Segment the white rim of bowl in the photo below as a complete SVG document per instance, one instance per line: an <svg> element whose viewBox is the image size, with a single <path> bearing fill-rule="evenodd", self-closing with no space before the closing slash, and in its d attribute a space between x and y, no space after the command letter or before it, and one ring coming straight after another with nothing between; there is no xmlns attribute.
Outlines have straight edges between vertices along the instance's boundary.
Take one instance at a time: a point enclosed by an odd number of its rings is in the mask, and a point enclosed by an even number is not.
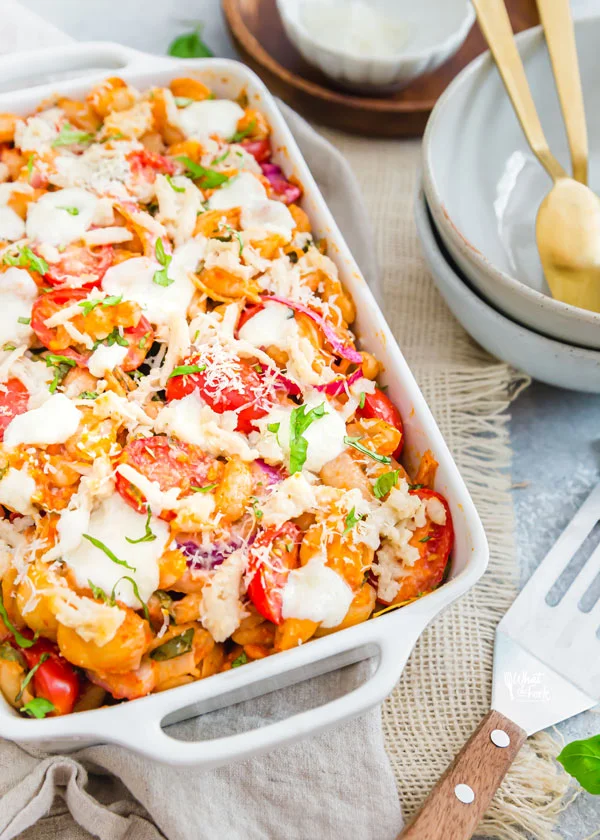
<svg viewBox="0 0 600 840"><path fill-rule="evenodd" d="M443 263L445 271L452 276L453 280L461 286L461 294L470 299L479 310L494 318L503 325L507 325L525 335L532 335L549 349L558 348L562 350L571 350L573 354L593 361L600 362L600 351L575 345L552 338L526 327L512 319L481 298L478 293L471 288L469 284L448 261L437 240L440 235L435 229L435 221L421 182L421 184L417 184L415 205L417 213L422 213L432 240L430 246L435 249L436 254Z"/></svg>
<svg viewBox="0 0 600 840"><path fill-rule="evenodd" d="M377 64L381 66L395 66L401 61L414 61L423 60L428 58L444 49L452 47L460 37L464 41L475 21L475 12L469 0L464 3L465 11L460 26L444 39L434 43L428 48L415 52L401 52L396 57L362 56L354 56L341 50L334 49L324 46L313 38L299 18L299 15L292 14L285 8L287 0L276 0L277 8L282 19L286 19L297 27L306 38L323 53L336 58L351 58L357 62L364 63L368 62ZM298 5L304 0L298 0Z"/></svg>
<svg viewBox="0 0 600 840"><path fill-rule="evenodd" d="M431 138L436 128L436 124L456 88L463 84L479 71L486 62L490 62L488 72L495 65L488 50L474 60L458 74L438 100L429 118L423 138L422 154L423 168L423 188L427 197L429 210L439 226L443 228L466 259L482 271L518 293L523 294L542 307L567 317L586 321L591 325L600 326L600 314L557 300L534 289L511 275L496 267L476 249L444 210L445 206L434 173L434 166L431 156ZM526 43L540 37L542 30L541 25L518 34L516 38L518 43ZM576 19L575 26L585 23L589 20L600 20L598 14L588 17Z"/></svg>

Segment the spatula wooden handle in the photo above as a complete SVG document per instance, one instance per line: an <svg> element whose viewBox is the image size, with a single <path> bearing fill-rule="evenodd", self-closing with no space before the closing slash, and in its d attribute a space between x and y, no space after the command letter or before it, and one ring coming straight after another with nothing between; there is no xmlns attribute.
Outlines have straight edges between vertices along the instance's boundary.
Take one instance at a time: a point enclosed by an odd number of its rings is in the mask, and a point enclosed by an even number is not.
<svg viewBox="0 0 600 840"><path fill-rule="evenodd" d="M434 788L415 819L401 835L402 840L467 840L472 837L490 802L527 736L524 730L497 711L491 711L485 718Z"/></svg>

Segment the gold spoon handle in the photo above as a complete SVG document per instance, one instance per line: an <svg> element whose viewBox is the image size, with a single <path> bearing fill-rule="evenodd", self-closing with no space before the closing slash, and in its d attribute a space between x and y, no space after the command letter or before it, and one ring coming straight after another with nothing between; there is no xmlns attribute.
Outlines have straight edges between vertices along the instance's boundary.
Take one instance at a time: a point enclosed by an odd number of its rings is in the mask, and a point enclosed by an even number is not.
<svg viewBox="0 0 600 840"><path fill-rule="evenodd" d="M553 180L566 177L566 172L550 151L541 126L525 73L522 61L517 49L509 17L503 0L472 0L482 32L487 42L527 140L533 152Z"/></svg>
<svg viewBox="0 0 600 840"><path fill-rule="evenodd" d="M587 185L588 153L588 142L583 98L572 16L568 0L536 0L551 61L569 144L574 178L582 183Z"/></svg>

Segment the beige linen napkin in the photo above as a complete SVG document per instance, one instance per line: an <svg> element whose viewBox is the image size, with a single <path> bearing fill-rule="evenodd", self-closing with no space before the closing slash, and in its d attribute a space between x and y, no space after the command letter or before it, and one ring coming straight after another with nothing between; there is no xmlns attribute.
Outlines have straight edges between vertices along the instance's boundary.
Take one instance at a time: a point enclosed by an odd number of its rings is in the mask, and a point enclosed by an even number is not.
<svg viewBox="0 0 600 840"><path fill-rule="evenodd" d="M213 840L219 836L228 840L298 840L302 838L380 840L395 838L401 827L401 815L393 776L383 745L380 709L320 736L257 758L204 773L190 769L175 769L141 758L118 746L93 746L67 756L53 756L0 739L0 840L20 837L24 840L81 840L93 835L105 840ZM370 663L362 663L323 677L170 727L170 734L185 740L215 737L251 728L324 703L357 687L370 673ZM340 154L291 110L282 106L289 124L367 279L375 285L377 272L368 221L354 176ZM71 40L12 0L1 0L3 24L0 33L0 53Z"/></svg>

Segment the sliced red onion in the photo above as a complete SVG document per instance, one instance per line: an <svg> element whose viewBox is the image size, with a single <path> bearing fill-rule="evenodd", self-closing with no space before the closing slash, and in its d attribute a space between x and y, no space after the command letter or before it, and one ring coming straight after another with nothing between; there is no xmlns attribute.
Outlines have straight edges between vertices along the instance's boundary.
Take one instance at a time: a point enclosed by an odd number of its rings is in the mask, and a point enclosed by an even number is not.
<svg viewBox="0 0 600 840"><path fill-rule="evenodd" d="M299 199L301 195L301 188L286 179L280 167L270 162L264 162L260 164L263 174L269 182L277 195L281 196L283 202L288 205L293 203Z"/></svg>
<svg viewBox="0 0 600 840"><path fill-rule="evenodd" d="M271 300L287 306L292 309L308 316L321 328L328 342L332 347L336 354L356 364L362 363L362 356L358 351L340 339L331 325L324 317L307 306L278 296L269 295L263 297L263 300Z"/></svg>
<svg viewBox="0 0 600 840"><path fill-rule="evenodd" d="M227 557L234 551L241 546L242 541L237 538L229 542L219 541L209 545L201 545L191 540L177 543L178 547L186 557L188 567L195 571L202 570L211 570L222 564Z"/></svg>
<svg viewBox="0 0 600 840"><path fill-rule="evenodd" d="M361 367L348 377L337 379L326 384L314 386L316 390L323 392L330 396L338 396L346 392L346 389L363 376L362 369Z"/></svg>
<svg viewBox="0 0 600 840"><path fill-rule="evenodd" d="M267 479L268 486L281 482L286 477L286 473L279 467L267 464L263 459L257 459L254 463L263 472Z"/></svg>
<svg viewBox="0 0 600 840"><path fill-rule="evenodd" d="M287 393L293 396L300 395L302 392L300 386L282 374L278 374L276 378L276 384L281 386Z"/></svg>

